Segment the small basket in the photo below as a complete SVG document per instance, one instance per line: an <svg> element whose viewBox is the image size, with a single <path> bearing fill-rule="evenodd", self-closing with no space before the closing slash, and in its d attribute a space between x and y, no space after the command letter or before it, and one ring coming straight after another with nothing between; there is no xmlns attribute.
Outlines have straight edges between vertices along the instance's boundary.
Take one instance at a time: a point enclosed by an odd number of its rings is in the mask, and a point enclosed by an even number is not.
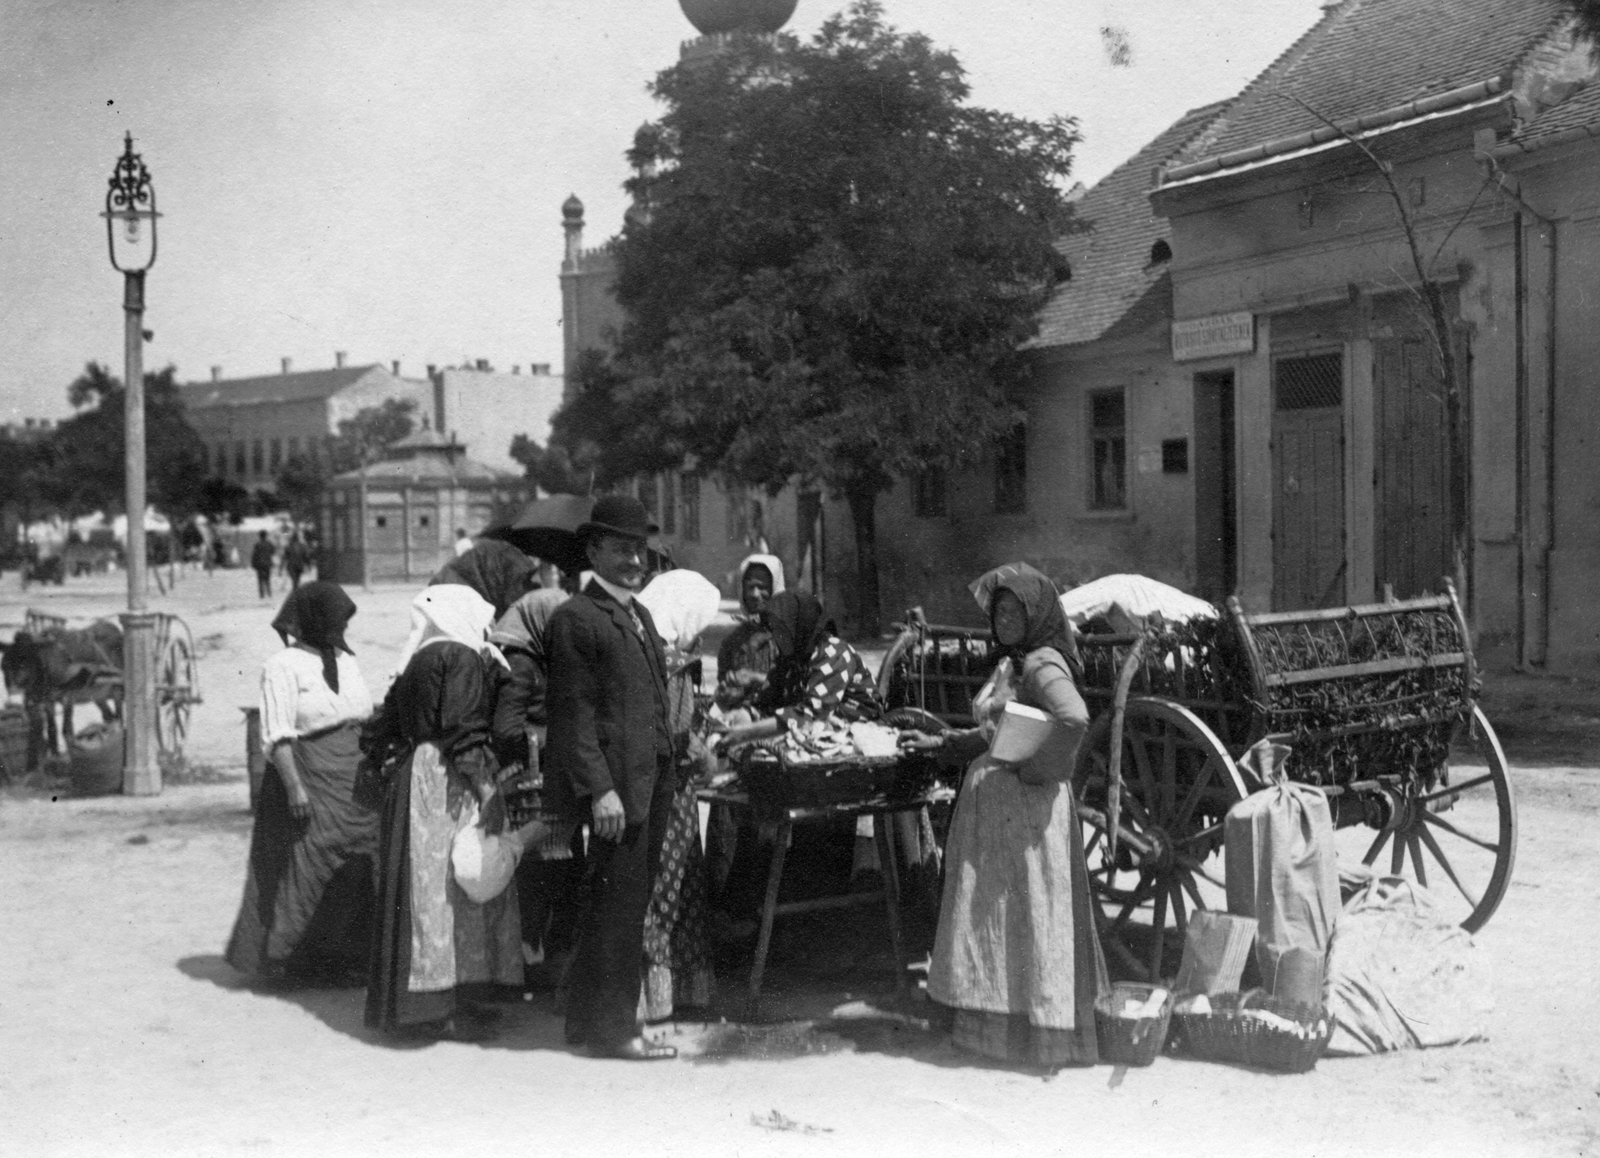
<svg viewBox="0 0 1600 1158"><path fill-rule="evenodd" d="M1128 1000L1147 1001L1157 987L1149 984L1126 982L1113 983L1110 997L1099 997L1095 1003L1095 1018L1100 1059L1104 1063L1137 1067L1150 1065L1161 1050L1166 1039L1173 1002L1169 991L1158 1016L1134 1018L1119 1015Z"/></svg>
<svg viewBox="0 0 1600 1158"><path fill-rule="evenodd" d="M1324 1009L1276 998L1259 991L1240 994L1222 994L1210 998L1211 1014L1176 1013L1177 1023L1188 1051L1198 1058L1291 1073L1310 1072L1332 1036L1333 1021ZM1269 1012L1293 1022L1307 1030L1302 1036L1246 1014L1251 1010Z"/></svg>

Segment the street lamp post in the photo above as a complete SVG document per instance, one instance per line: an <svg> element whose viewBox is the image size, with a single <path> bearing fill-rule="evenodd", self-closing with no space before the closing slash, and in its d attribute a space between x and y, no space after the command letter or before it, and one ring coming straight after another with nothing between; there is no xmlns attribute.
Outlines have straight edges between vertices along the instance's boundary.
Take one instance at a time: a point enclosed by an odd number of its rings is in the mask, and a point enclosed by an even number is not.
<svg viewBox="0 0 1600 1158"><path fill-rule="evenodd" d="M153 795L161 792L161 774L157 756L157 708L154 692L156 659L154 649L156 616L147 610L147 579L144 517L146 509L146 449L144 389L142 365L144 276L155 260L157 215L154 188L143 160L133 150L130 132L110 179L104 210L111 264L125 276L125 479L127 534L128 611L121 617L124 630L124 723L125 731L123 792L132 795Z"/></svg>

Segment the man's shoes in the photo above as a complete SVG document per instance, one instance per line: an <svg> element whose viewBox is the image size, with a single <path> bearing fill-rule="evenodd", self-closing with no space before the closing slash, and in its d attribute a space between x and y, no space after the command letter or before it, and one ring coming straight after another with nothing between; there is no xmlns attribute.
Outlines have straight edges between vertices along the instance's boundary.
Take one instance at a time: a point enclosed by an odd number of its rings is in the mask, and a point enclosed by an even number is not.
<svg viewBox="0 0 1600 1158"><path fill-rule="evenodd" d="M623 1042L614 1044L604 1044L596 1043L590 1046L591 1056L603 1058L638 1061L670 1060L679 1056L676 1047L652 1042L642 1036L637 1036Z"/></svg>

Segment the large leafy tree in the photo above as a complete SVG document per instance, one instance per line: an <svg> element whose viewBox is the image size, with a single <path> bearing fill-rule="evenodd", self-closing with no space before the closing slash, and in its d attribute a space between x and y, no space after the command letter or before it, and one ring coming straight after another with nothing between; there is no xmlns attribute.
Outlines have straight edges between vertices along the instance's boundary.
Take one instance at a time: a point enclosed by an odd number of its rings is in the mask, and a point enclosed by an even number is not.
<svg viewBox="0 0 1600 1158"><path fill-rule="evenodd" d="M122 510L125 500L125 391L122 381L101 365L92 361L68 387L68 400L78 413L60 423L38 452L39 485L42 499L67 514ZM187 420L177 385L174 366L144 375L147 501L170 516L185 517L197 510L208 465L205 444Z"/></svg>
<svg viewBox="0 0 1600 1158"><path fill-rule="evenodd" d="M1028 371L1017 349L1032 333L1059 264L1051 241L1068 223L1063 190L1077 133L1067 118L1038 123L967 104L968 87L956 56L888 26L876 0L858 0L810 39L737 37L723 53L681 63L657 76L652 91L667 107L662 119L639 130L631 155L638 176L629 184L638 206L617 246L617 296L627 315L611 374L592 373L557 426L564 442L596 445L604 477L682 465L775 492L790 482L824 485L850 504L859 570L857 629L873 633L879 620L875 503L897 478L928 466L955 466L980 454L1017 421L1013 396Z"/></svg>

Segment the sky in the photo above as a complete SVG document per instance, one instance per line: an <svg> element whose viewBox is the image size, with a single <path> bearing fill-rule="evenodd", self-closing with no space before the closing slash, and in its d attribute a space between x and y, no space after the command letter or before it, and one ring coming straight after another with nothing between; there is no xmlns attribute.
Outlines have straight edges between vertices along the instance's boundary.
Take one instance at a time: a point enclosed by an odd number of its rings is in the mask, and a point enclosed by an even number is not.
<svg viewBox="0 0 1600 1158"><path fill-rule="evenodd" d="M284 356L299 370L332 366L338 350L353 364L400 361L404 375L484 357L500 369L561 361L559 270L563 247L560 204L573 192L586 204L585 246L598 245L621 227L626 150L638 125L660 114L645 86L695 33L673 0L4 0L0 27L0 422L67 415L66 387L90 359L122 371L121 278L109 265L101 213L107 180L129 130L153 177L160 211L159 256L147 279L145 368L176 365L180 380L276 373ZM974 103L1033 118L1075 115L1083 135L1074 176L1091 185L1188 109L1235 93L1319 17L1322 0L884 0L888 21L955 51L968 73ZM800 0L788 30L807 37L845 0ZM1122 63L1102 29L1126 34Z"/></svg>

